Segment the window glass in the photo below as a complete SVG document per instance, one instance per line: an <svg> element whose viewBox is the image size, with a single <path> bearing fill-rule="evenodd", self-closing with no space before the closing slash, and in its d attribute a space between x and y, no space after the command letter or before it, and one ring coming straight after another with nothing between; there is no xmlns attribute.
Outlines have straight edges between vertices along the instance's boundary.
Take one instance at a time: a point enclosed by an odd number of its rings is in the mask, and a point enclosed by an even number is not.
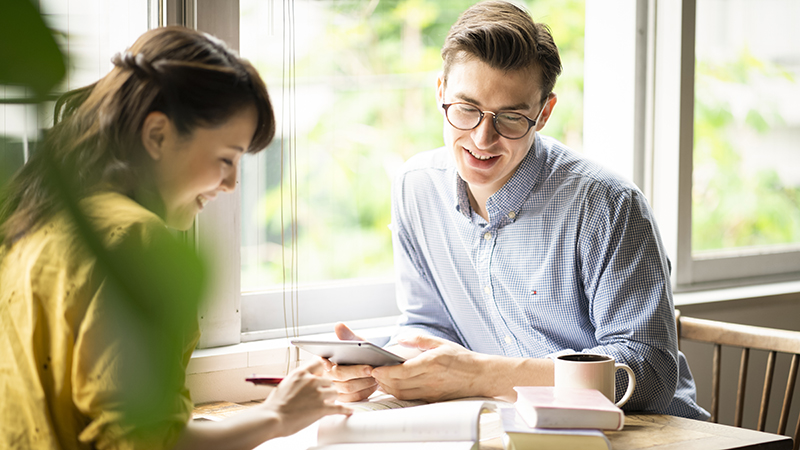
<svg viewBox="0 0 800 450"><path fill-rule="evenodd" d="M242 55L251 60L265 77L278 117L279 132L270 148L242 163L242 289L250 291L288 282L311 283L354 278L391 276L390 191L393 172L413 154L441 146L443 119L435 103L435 83L441 64L440 49L447 32L460 13L476 2L461 0L389 0L377 1L317 0L275 1L241 0L240 47ZM560 97L557 111L544 131L578 150L582 148L582 100L584 1L553 2L531 1L526 3L535 20L549 24L562 54L564 73L554 88Z"/></svg>
<svg viewBox="0 0 800 450"><path fill-rule="evenodd" d="M768 250L785 250L800 245L800 45L800 3L793 0L698 0L697 9L692 238L692 250L695 257L719 253L749 253Z"/></svg>
<svg viewBox="0 0 800 450"><path fill-rule="evenodd" d="M148 28L148 5L146 0L116 0L112 2L85 0L42 0L34 2L38 7L46 25L53 30L58 43L67 60L67 74L53 94L59 94L95 82L111 69L110 59L113 53L123 50ZM0 186L4 184L23 163L34 149L39 131L52 125L53 102L47 102L42 105L15 103L28 95L22 88L0 85Z"/></svg>

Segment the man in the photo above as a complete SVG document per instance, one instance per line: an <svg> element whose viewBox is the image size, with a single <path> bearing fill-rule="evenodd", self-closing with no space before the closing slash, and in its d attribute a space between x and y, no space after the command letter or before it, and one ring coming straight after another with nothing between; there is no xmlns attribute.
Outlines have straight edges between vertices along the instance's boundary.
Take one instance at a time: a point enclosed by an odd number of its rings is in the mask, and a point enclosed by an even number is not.
<svg viewBox="0 0 800 450"><path fill-rule="evenodd" d="M444 117L445 147L413 156L403 167L393 186L393 240L401 318L400 331L391 344L394 351L416 349L419 354L400 366L383 367L326 365L343 401L363 400L378 388L399 398L437 400L471 396L514 398L513 385L553 385L553 356L569 352L607 353L636 372L637 388L625 408L705 419L709 415L695 403L695 386L684 356L678 350L667 257L649 207L641 192L632 184L590 162L553 139L538 134L552 115L558 97L551 91L562 68L557 49L546 25L535 24L526 12L505 1L487 1L469 8L451 29L442 48L443 70L437 82L437 103ZM358 338L341 323L336 330L340 339ZM617 393L626 391L622 377L618 378Z"/></svg>

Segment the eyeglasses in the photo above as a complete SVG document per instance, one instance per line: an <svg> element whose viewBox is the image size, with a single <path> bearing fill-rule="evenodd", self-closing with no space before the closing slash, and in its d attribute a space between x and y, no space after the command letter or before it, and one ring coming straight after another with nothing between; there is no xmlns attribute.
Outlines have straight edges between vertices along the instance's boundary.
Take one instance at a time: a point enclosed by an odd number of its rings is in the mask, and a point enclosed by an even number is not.
<svg viewBox="0 0 800 450"><path fill-rule="evenodd" d="M535 121L524 115L518 113L501 111L496 113L491 111L483 111L477 106L473 104L465 102L454 102L456 103L442 104L447 119L450 124L457 129L466 131L471 130L479 126L486 114L491 114L493 118L493 125L498 134L503 137L513 140L520 139L525 136L536 123L546 104L546 102Z"/></svg>

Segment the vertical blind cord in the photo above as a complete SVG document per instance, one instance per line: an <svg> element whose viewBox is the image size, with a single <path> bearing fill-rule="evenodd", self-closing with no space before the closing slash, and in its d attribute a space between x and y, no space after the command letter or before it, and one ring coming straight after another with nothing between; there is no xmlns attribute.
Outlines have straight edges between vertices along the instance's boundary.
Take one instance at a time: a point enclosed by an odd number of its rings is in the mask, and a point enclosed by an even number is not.
<svg viewBox="0 0 800 450"><path fill-rule="evenodd" d="M280 151L280 196L282 282L283 289L282 293L285 335L288 341L290 337L297 337L299 333L299 302L297 290L299 284L298 269L299 262L298 235L298 181L296 139L296 74L295 17L294 0L283 0L283 43L281 105L282 131ZM290 252L288 268L286 258L286 219L284 212L286 200L289 204L290 219ZM290 369L292 358L299 365L299 351L295 348L295 357L291 358L290 349L287 345L287 373ZM289 274L289 282L287 287L287 270ZM284 172L285 164L288 164L288 170ZM289 293L287 309L287 288ZM288 200L285 194L288 190Z"/></svg>
<svg viewBox="0 0 800 450"><path fill-rule="evenodd" d="M298 207L298 172L297 149L296 104L297 106L296 91L296 31L295 0L290 0L290 11L291 15L290 20L292 24L291 33L291 49L290 53L292 72L292 76L290 82L292 86L291 93L291 105L292 118L291 123L292 131L291 135L290 164L293 159L291 166L291 174L293 175L294 183L291 200L293 202L292 215L292 235L293 239L292 244L293 255L292 262L292 273L294 281L292 288L294 295L294 301L292 302L294 334L296 338L299 334L299 247L298 242L299 238L298 219L299 214Z"/></svg>
<svg viewBox="0 0 800 450"><path fill-rule="evenodd" d="M287 23L286 13L284 7L282 17L283 48L282 59L281 108L281 126L282 132L280 138L280 195L281 251L282 279L282 296L284 319L284 325L285 335L288 341L289 335L289 324L286 314L287 310L286 305L286 269L285 240L284 193L284 169L285 141L283 137L285 136L285 125L284 121L286 106L286 94L285 90L287 74L286 73L287 68L286 57L287 50L286 47ZM291 349L287 346L287 372L290 370L290 359L288 353Z"/></svg>

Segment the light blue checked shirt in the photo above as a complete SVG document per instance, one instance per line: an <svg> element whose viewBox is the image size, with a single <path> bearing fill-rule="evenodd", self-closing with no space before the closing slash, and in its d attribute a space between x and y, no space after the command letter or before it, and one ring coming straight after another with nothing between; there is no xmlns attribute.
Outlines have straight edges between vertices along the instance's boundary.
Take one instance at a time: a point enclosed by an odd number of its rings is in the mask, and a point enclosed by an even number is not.
<svg viewBox="0 0 800 450"><path fill-rule="evenodd" d="M458 175L449 149L443 148L414 155L403 167L393 185L392 226L399 306L402 313L400 334L409 327L456 342L473 351L496 355L542 358L577 351L607 354L634 369L638 384L625 409L707 419L709 414L695 403L695 385L685 357L678 349L668 261L651 211L642 193L632 184L574 153L556 140L537 134L533 147L510 180L487 201L488 223L470 208L465 183ZM617 379L617 393L624 393L627 381L620 373Z"/></svg>

